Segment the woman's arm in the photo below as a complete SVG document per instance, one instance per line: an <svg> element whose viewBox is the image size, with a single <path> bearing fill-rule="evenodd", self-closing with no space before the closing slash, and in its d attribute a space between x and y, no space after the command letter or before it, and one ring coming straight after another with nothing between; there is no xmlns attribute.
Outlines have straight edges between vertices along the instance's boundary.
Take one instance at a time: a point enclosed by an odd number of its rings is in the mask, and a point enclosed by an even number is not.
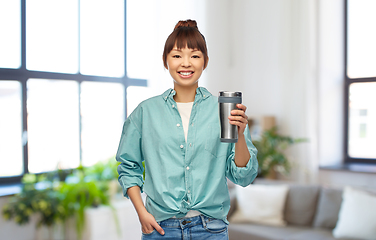
<svg viewBox="0 0 376 240"><path fill-rule="evenodd" d="M247 107L241 104L237 104L237 106L238 110L232 110L231 112L232 116L229 116L230 124L237 125L238 127L238 141L235 145L235 162L236 166L241 167L245 167L247 164L250 158L250 154L247 146L244 134L244 131L248 123L248 118L245 114L246 108Z"/></svg>
<svg viewBox="0 0 376 240"><path fill-rule="evenodd" d="M147 234L150 233L155 229L157 231L162 235L164 235L164 231L156 221L154 217L148 212L147 211L143 203L141 195L141 191L139 186L135 186L128 188L127 193L127 194L131 200L138 215L142 228L142 232Z"/></svg>

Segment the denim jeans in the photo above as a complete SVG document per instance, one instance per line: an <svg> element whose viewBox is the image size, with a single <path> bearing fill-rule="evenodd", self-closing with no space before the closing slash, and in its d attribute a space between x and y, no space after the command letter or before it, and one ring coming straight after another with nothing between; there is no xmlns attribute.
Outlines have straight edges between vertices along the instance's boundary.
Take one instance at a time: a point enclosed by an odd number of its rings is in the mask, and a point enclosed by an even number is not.
<svg viewBox="0 0 376 240"><path fill-rule="evenodd" d="M148 234L142 233L142 240L156 239L191 240L199 240L203 239L214 240L228 240L228 232L227 225L224 221L217 219L210 218L200 215L195 217L189 218L177 219L173 218L165 220L158 223L163 229L165 233L164 235L160 235L156 230Z"/></svg>

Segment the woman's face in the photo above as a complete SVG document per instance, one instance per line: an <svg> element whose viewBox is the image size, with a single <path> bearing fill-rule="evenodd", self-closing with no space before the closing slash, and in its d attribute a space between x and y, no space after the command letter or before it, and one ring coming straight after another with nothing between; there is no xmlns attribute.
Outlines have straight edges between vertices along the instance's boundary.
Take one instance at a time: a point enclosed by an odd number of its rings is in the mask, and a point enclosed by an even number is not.
<svg viewBox="0 0 376 240"><path fill-rule="evenodd" d="M174 47L167 56L167 64L170 74L174 80L174 83L183 87L190 87L198 85L198 81L204 69L204 57L203 53L199 50L195 49L190 49L187 47L179 49L175 45Z"/></svg>

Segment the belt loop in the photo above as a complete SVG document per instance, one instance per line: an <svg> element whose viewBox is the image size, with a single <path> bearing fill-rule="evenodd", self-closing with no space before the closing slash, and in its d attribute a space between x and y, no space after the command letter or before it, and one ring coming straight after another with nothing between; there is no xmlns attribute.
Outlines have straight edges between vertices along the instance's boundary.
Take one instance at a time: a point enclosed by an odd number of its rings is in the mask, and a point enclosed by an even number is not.
<svg viewBox="0 0 376 240"><path fill-rule="evenodd" d="M206 223L205 218L202 214L200 215L199 215L202 221L202 226L203 224L204 229L206 229Z"/></svg>

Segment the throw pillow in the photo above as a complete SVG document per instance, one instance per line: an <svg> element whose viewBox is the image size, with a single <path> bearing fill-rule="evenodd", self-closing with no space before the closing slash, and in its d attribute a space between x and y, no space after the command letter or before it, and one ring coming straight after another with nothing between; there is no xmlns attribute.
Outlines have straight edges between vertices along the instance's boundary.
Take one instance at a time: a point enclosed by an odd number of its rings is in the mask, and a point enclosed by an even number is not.
<svg viewBox="0 0 376 240"><path fill-rule="evenodd" d="M351 187L344 187L343 198L339 214L339 218L336 226L333 231L333 236L337 238L343 237L344 238L352 238L371 239L375 239L376 233L376 207L376 195L371 194L365 191L355 189Z"/></svg>
<svg viewBox="0 0 376 240"><path fill-rule="evenodd" d="M236 223L241 223L248 222L257 223L276 226L282 226L286 225L283 214L285 203L286 198L289 188L287 185L264 185L252 184L244 188L240 186L236 186L237 208L233 215L230 219L231 222Z"/></svg>
<svg viewBox="0 0 376 240"><path fill-rule="evenodd" d="M336 225L342 201L342 190L338 189L330 188L323 187L320 192L319 200L313 226L320 228L328 228L333 229Z"/></svg>
<svg viewBox="0 0 376 240"><path fill-rule="evenodd" d="M302 226L312 226L314 215L316 211L317 202L319 194L320 186L315 185L293 184L290 187L286 200L286 203L284 213L285 219L288 224Z"/></svg>

